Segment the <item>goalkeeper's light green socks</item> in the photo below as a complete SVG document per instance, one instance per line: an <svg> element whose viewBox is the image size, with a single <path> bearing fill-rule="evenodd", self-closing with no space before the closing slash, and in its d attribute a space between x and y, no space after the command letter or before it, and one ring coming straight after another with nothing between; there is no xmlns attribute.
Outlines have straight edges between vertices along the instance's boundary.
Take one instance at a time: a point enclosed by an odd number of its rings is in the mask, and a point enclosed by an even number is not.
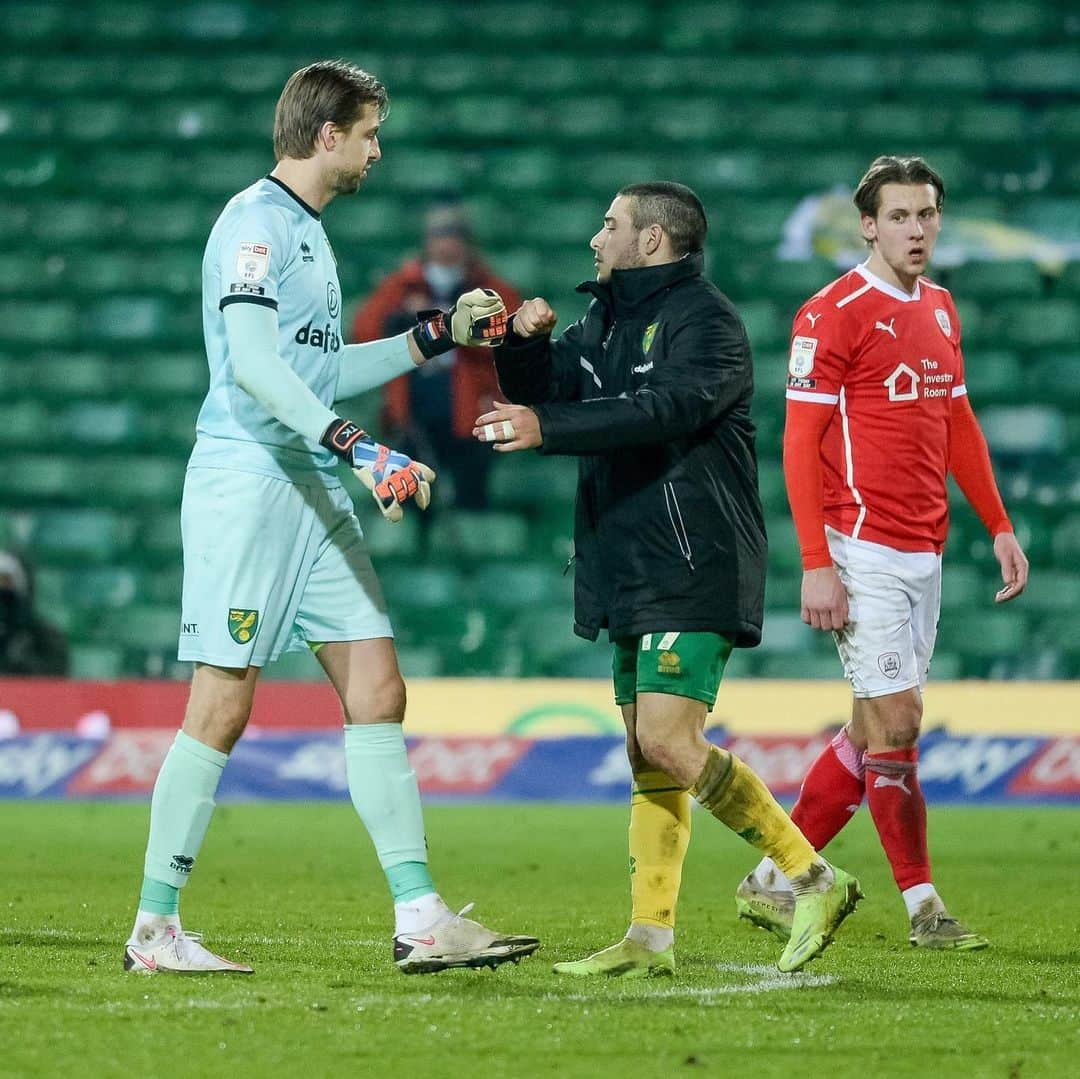
<svg viewBox="0 0 1080 1079"><path fill-rule="evenodd" d="M420 931L432 924L448 910L437 893L427 866L427 852L420 797L416 776L408 761L403 729L400 723L345 725L345 747L346 771L351 799L373 842L395 903L396 933Z"/></svg>
<svg viewBox="0 0 1080 1079"><path fill-rule="evenodd" d="M209 826L215 807L215 795L228 756L179 731L159 771L152 796L148 845L146 851L143 883L133 939L145 940L147 935L153 936L166 923L178 925L179 890L187 883Z"/></svg>

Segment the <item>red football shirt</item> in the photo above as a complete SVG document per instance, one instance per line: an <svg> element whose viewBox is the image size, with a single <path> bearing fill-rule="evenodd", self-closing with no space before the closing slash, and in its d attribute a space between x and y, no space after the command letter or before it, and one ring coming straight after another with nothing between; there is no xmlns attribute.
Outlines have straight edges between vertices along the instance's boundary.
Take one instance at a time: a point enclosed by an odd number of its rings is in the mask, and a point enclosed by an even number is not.
<svg viewBox="0 0 1080 1079"><path fill-rule="evenodd" d="M805 424L823 428L820 444L825 523L846 534L905 551L942 551L948 527L947 476L950 464L950 432L954 399L966 395L959 318L950 293L922 277L912 295L881 280L861 265L825 287L801 308L794 321L786 396L788 428ZM805 563L829 564L814 553L822 548L824 537L805 538L799 528ZM791 490L787 437L784 462L794 511L799 493Z"/></svg>

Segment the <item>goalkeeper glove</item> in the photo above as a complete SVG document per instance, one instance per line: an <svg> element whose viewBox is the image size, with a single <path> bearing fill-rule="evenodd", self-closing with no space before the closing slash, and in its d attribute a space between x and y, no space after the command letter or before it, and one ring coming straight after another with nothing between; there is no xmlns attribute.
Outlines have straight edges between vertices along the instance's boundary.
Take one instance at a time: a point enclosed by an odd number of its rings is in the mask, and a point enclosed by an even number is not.
<svg viewBox="0 0 1080 1079"><path fill-rule="evenodd" d="M426 359L449 351L458 346L471 347L491 347L501 344L507 332L507 313L501 297L493 290L478 288L463 294L447 312L436 310L420 311L418 315L419 323L412 331L417 346Z"/></svg>
<svg viewBox="0 0 1080 1079"><path fill-rule="evenodd" d="M320 438L320 443L348 463L357 477L370 491L384 517L391 522L399 522L403 516L402 504L411 497L420 508L425 510L430 501L431 491L430 486L437 476L431 468L383 445L373 441L367 433L354 423L338 418L331 423Z"/></svg>

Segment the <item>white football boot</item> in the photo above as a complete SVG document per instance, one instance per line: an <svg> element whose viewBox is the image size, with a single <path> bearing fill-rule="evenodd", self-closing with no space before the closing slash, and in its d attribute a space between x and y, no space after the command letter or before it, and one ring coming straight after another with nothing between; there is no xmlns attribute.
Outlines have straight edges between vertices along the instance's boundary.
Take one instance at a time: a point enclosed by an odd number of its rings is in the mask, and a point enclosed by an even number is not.
<svg viewBox="0 0 1080 1079"><path fill-rule="evenodd" d="M394 937L393 955L395 964L404 974L433 973L452 968L494 968L507 961L517 963L538 949L541 941L529 936L499 934L464 916L474 907L469 903L458 915L446 914L425 930L415 933L403 933Z"/></svg>
<svg viewBox="0 0 1080 1079"><path fill-rule="evenodd" d="M125 971L144 974L167 973L190 974L225 973L251 974L254 970L249 966L232 962L212 953L201 944L201 934L186 932L176 926L168 925L160 935L146 943L130 942L126 944L123 965Z"/></svg>

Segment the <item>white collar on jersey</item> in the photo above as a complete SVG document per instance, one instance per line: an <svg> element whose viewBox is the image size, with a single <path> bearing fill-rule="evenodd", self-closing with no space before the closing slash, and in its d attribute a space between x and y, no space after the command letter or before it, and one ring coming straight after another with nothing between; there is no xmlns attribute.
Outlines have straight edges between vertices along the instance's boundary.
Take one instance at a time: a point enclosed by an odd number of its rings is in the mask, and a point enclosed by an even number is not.
<svg viewBox="0 0 1080 1079"><path fill-rule="evenodd" d="M921 296L921 282L917 282L914 294L909 294L903 290L882 280L867 269L865 263L856 266L855 270L874 288L902 302L917 302Z"/></svg>

